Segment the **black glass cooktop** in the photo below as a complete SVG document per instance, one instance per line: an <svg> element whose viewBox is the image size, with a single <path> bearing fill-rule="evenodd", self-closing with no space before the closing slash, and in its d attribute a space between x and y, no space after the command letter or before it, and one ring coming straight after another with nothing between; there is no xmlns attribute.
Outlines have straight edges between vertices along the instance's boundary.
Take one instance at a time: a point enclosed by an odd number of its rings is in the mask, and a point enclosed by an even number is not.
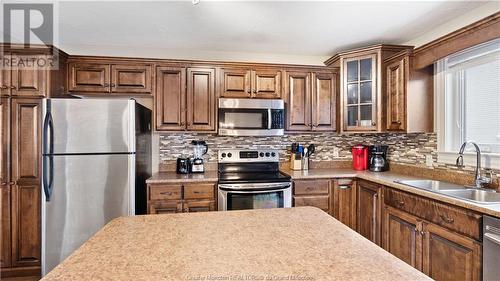
<svg viewBox="0 0 500 281"><path fill-rule="evenodd" d="M219 183L250 183L273 182L286 182L291 180L290 176L280 172L261 172L259 173L247 172L241 173L219 173Z"/></svg>

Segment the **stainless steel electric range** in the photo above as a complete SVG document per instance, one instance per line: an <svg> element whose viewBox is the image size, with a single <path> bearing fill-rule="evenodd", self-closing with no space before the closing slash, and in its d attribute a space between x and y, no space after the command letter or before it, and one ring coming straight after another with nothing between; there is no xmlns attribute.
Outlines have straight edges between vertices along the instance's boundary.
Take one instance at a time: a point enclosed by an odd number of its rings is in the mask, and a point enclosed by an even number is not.
<svg viewBox="0 0 500 281"><path fill-rule="evenodd" d="M219 176L218 191L218 211L233 210L273 208L282 208L291 207L292 201L292 190L291 177L279 171L279 152L276 150L219 150L218 155L218 172Z"/></svg>

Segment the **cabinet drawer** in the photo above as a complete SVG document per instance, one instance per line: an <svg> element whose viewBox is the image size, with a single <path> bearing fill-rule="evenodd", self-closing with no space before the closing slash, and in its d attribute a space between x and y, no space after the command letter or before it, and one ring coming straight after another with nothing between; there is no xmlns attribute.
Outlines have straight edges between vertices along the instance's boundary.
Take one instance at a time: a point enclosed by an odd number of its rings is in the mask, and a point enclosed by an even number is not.
<svg viewBox="0 0 500 281"><path fill-rule="evenodd" d="M457 232L466 235L480 241L481 215L461 208L451 206L402 192L387 188L385 190L385 204L422 218L428 221Z"/></svg>
<svg viewBox="0 0 500 281"><path fill-rule="evenodd" d="M214 199L214 184L210 183L211 184L194 184L184 185L184 199Z"/></svg>
<svg viewBox="0 0 500 281"><path fill-rule="evenodd" d="M294 196L294 205L295 207L304 206L311 206L319 208L327 212L329 211L329 198L328 194L323 196Z"/></svg>
<svg viewBox="0 0 500 281"><path fill-rule="evenodd" d="M301 181L294 181L294 194L299 195L304 195L325 194L329 194L329 188L330 180L303 180Z"/></svg>
<svg viewBox="0 0 500 281"><path fill-rule="evenodd" d="M182 186L180 185L151 185L147 188L149 188L149 200L178 200L182 199Z"/></svg>

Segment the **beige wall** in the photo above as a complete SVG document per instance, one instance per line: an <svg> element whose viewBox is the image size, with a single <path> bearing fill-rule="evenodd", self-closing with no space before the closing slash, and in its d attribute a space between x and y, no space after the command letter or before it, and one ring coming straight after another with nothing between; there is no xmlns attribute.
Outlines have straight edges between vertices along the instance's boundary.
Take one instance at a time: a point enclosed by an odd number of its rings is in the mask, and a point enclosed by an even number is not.
<svg viewBox="0 0 500 281"><path fill-rule="evenodd" d="M436 27L431 31L424 34L414 39L404 43L404 45L411 45L417 47L421 46L447 34L480 20L497 12L500 12L500 1L491 1L473 10L442 25Z"/></svg>

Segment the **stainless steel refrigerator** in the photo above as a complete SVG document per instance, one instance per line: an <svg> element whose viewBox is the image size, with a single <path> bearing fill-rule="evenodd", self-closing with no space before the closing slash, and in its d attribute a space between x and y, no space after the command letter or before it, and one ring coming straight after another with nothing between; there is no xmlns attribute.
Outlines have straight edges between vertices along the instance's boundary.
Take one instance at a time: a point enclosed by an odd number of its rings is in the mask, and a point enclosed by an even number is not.
<svg viewBox="0 0 500 281"><path fill-rule="evenodd" d="M45 99L43 104L42 165L42 277L67 257L106 224L114 218L145 212L145 179L151 175L151 111L130 99Z"/></svg>

